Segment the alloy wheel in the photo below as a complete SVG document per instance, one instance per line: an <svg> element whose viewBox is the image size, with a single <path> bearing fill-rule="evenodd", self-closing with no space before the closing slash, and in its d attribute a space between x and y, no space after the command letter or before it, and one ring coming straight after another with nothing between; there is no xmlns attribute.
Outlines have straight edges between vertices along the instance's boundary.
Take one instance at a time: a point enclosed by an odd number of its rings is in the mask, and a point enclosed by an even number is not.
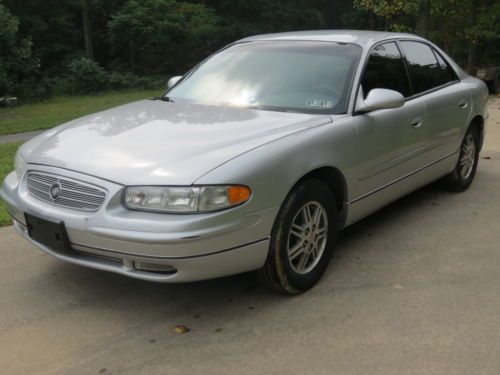
<svg viewBox="0 0 500 375"><path fill-rule="evenodd" d="M292 221L288 237L288 255L291 267L294 271L300 274L306 274L312 270L318 263L326 247L328 231L328 220L325 208L318 202L308 202L299 209Z"/></svg>
<svg viewBox="0 0 500 375"><path fill-rule="evenodd" d="M470 176L473 170L476 156L476 148L474 139L473 134L469 133L466 137L462 145L459 163L459 168L461 177L465 180Z"/></svg>

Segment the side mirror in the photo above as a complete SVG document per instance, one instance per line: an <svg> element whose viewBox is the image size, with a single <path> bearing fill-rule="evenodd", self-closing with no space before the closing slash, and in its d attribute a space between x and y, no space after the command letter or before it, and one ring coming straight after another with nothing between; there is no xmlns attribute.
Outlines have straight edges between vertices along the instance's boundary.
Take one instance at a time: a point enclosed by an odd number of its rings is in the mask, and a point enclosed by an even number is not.
<svg viewBox="0 0 500 375"><path fill-rule="evenodd" d="M184 77L180 76L175 76L171 78L168 81L167 85L167 89L169 89L176 85L178 81L182 79Z"/></svg>
<svg viewBox="0 0 500 375"><path fill-rule="evenodd" d="M357 109L358 112L368 112L381 109L385 109L398 108L404 106L405 100L402 94L396 91L387 89L372 89L364 100L360 101L359 105Z"/></svg>

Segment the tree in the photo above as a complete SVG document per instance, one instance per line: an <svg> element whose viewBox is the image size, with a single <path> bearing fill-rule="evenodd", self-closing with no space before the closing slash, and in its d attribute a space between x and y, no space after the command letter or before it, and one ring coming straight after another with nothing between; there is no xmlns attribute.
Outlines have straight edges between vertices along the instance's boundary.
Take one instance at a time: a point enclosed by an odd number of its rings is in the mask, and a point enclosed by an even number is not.
<svg viewBox="0 0 500 375"><path fill-rule="evenodd" d="M19 38L32 40L32 47L33 55L40 61L40 70L50 75L59 75L66 65L75 57L81 57L82 53L81 15L80 0L47 0L43 1L37 0L4 0L2 1L9 10L19 21L19 27L18 34Z"/></svg>
<svg viewBox="0 0 500 375"><path fill-rule="evenodd" d="M252 35L273 32L326 28L327 24L325 19L325 15L333 19L333 11L331 7L331 0L254 0L250 1L246 0L199 0L200 3L206 4L213 8L220 17L221 32L223 44L228 43L240 38Z"/></svg>
<svg viewBox="0 0 500 375"><path fill-rule="evenodd" d="M143 76L147 75L183 73L202 59L226 44L247 36L264 33L307 29L340 28L371 29L414 32L431 40L447 51L452 57L471 71L477 65L497 65L500 57L500 4L497 0L250 0L14 0L0 0L3 5L0 23L0 46L2 54L0 61L0 82L3 92L17 93L24 84L26 94L38 89L40 98L65 86L60 81L71 72L70 63L85 56L90 57L107 71L125 76L127 72L134 72Z"/></svg>
<svg viewBox="0 0 500 375"><path fill-rule="evenodd" d="M500 22L500 3L494 0L411 0L407 1L395 0L354 0L354 9L363 12L368 12L384 20L384 30L399 30L415 32L434 41L459 61L467 64L467 70L473 74L478 62L478 53L480 49L483 62L490 60L493 62L498 56L498 47L486 48L497 45L500 38L500 30L498 26Z"/></svg>
<svg viewBox="0 0 500 375"><path fill-rule="evenodd" d="M85 49L87 57L92 60L94 59L94 54L93 49L92 38L91 25L89 17L89 0L81 0L82 12L83 33L84 35Z"/></svg>
<svg viewBox="0 0 500 375"><path fill-rule="evenodd" d="M354 8L360 9L371 12L384 19L384 29L389 30L395 27L395 25L391 25L391 21L397 16L405 14L412 14L419 10L418 9L421 1L417 0L409 0L405 1L399 0L354 0Z"/></svg>
<svg viewBox="0 0 500 375"><path fill-rule="evenodd" d="M213 10L201 4L195 4L173 0L128 0L120 10L113 14L108 24L110 40L116 63L119 64L125 62L135 72L143 74L148 73L155 73L182 72L194 63L201 57L210 53L212 44L217 40L218 23L219 19Z"/></svg>
<svg viewBox="0 0 500 375"><path fill-rule="evenodd" d="M468 71L473 74L478 65L479 57L478 53L481 48L481 62L485 65L489 61L494 62L498 57L498 44L500 37L500 30L498 26L500 22L500 4L493 0L453 0L453 6L450 6L450 0L433 0L431 10L433 28L429 35L447 49L459 60L466 64ZM487 48L490 44L497 47Z"/></svg>
<svg viewBox="0 0 500 375"><path fill-rule="evenodd" d="M0 65L0 96L8 95L17 93L18 85L28 78L38 70L38 61L32 55L32 41L28 38L19 38L18 34L19 24L19 20L14 16L1 4L0 5Z"/></svg>

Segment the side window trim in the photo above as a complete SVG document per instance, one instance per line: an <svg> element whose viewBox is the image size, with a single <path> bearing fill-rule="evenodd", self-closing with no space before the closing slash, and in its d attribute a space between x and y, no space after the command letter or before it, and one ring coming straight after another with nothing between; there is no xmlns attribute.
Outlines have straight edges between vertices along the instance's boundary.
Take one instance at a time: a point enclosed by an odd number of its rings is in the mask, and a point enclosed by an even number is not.
<svg viewBox="0 0 500 375"><path fill-rule="evenodd" d="M415 86L412 73L407 59L400 44L400 40L399 39L395 39L395 43L401 55L406 72L408 81L409 81L410 91L411 95L407 97L409 98L408 99L412 98L415 94Z"/></svg>
<svg viewBox="0 0 500 375"><path fill-rule="evenodd" d="M452 71L457 80L448 82L442 85L437 86L425 91L419 93L415 93L414 84L414 76L405 53L401 46L400 47L400 42L404 41L420 43L425 45L429 47L433 53L436 60L439 64L439 61L436 56L437 52L434 46L424 40L419 40L408 38L399 38L395 40L399 48L409 72L411 78L410 81L412 89L412 95L404 100L409 101L440 90L444 88L461 82L460 78L458 76L455 71L450 65L448 61L440 54L439 55L442 59Z"/></svg>

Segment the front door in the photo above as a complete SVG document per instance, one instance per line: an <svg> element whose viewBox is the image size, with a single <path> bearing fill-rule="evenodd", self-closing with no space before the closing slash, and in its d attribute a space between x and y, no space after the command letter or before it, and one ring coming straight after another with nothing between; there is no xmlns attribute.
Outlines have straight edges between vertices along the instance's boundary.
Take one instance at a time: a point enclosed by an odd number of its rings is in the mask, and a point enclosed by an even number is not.
<svg viewBox="0 0 500 375"><path fill-rule="evenodd" d="M426 117L424 101L418 97L407 101L401 108L379 110L363 114L356 114L353 118L357 133L359 146L357 151L359 183L354 188L358 191L353 191L353 196L358 198L366 195L398 180L422 167L426 143L425 135ZM377 88L383 88L397 91L409 98L411 94L409 76L399 49L395 42L388 42L375 47L371 53L365 71L361 80L361 96L366 97L370 90Z"/></svg>

